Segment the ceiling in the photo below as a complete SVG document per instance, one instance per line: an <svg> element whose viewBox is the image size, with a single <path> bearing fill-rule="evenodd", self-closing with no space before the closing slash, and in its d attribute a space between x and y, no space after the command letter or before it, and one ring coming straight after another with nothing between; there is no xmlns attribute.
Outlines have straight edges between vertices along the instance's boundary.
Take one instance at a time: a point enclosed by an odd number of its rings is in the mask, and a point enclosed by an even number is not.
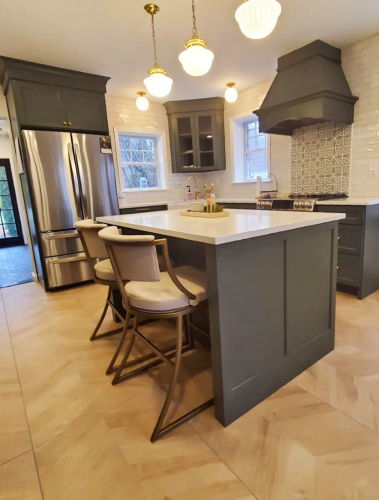
<svg viewBox="0 0 379 500"><path fill-rule="evenodd" d="M277 58L318 38L341 48L379 32L379 0L280 0L282 11L275 31L263 40L251 40L242 35L234 17L235 10L243 0L196 0L196 15L199 36L206 40L215 57L211 71L203 77L191 77L184 72L178 60L184 42L191 37L191 0L159 0L160 11L155 20L159 63L175 81L169 97L159 99L151 97L155 101L179 100L223 95L227 81L235 81L239 91L275 75ZM146 0L66 0L59 2L48 0L18 0L13 2L0 0L1 7L0 30L0 54L6 56L98 74L111 77L108 87L108 94L134 98L138 90L144 90L143 80L147 75L147 70L153 66L153 60L150 19L143 9Z"/></svg>

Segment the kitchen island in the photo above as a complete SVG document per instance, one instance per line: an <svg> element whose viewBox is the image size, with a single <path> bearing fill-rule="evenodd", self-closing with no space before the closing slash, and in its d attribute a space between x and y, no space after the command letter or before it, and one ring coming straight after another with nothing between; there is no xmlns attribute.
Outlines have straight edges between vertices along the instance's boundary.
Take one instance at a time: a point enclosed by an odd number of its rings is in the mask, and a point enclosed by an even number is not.
<svg viewBox="0 0 379 500"><path fill-rule="evenodd" d="M141 214L97 217L97 221L121 227L125 234L147 233L167 238L171 258L180 265L189 264L207 272L210 332L216 419L225 427L331 351L334 347L338 220L346 216L340 213L314 213L243 210L230 210L230 216L213 220L181 216L179 209Z"/></svg>

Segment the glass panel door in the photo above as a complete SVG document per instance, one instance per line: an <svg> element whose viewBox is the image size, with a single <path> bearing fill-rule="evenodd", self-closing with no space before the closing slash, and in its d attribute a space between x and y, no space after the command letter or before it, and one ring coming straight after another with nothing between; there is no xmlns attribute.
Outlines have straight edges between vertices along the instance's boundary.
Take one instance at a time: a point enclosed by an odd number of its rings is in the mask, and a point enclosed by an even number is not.
<svg viewBox="0 0 379 500"><path fill-rule="evenodd" d="M200 167L214 167L214 145L213 134L212 119L212 115L200 115L197 119L199 146L199 157Z"/></svg>
<svg viewBox="0 0 379 500"><path fill-rule="evenodd" d="M11 172L9 160L5 159L0 160L0 247L23 244L23 240L20 221L14 187Z"/></svg>
<svg viewBox="0 0 379 500"><path fill-rule="evenodd" d="M179 159L178 159L180 168L184 169L189 168L193 168L194 164L194 151L193 134L192 121L190 115L185 117L178 117L177 120L178 133L179 145Z"/></svg>

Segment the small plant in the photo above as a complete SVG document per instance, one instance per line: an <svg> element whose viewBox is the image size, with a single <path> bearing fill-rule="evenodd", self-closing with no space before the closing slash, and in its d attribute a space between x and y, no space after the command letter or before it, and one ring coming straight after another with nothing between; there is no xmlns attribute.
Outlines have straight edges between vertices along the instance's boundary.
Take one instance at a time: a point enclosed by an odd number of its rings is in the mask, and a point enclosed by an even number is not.
<svg viewBox="0 0 379 500"><path fill-rule="evenodd" d="M213 213L217 212L216 213L222 212L224 211L224 207L221 205L216 203L214 207L213 212ZM204 207L204 212L207 212L207 206Z"/></svg>

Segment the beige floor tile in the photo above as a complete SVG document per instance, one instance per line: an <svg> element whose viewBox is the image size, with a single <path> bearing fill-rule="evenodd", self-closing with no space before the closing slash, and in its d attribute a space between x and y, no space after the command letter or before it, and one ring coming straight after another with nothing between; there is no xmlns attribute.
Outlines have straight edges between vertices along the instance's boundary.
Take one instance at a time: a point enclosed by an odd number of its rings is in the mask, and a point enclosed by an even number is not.
<svg viewBox="0 0 379 500"><path fill-rule="evenodd" d="M12 350L10 346L2 346L0 349L0 465L22 454L31 449L31 444L27 421L15 365Z"/></svg>
<svg viewBox="0 0 379 500"><path fill-rule="evenodd" d="M0 500L42 500L42 499L33 453L31 451L16 458L15 459L0 466Z"/></svg>
<svg viewBox="0 0 379 500"><path fill-rule="evenodd" d="M373 430L379 433L379 356L368 354L354 347L346 345L337 348L294 380L299 387L314 395Z"/></svg>
<svg viewBox="0 0 379 500"><path fill-rule="evenodd" d="M214 420L212 409L192 420L191 425L229 467L249 488L261 500L305 499L310 500L340 499L349 500L363 499L372 500L379 498L379 436L340 412L290 383L228 427L224 428Z"/></svg>
<svg viewBox="0 0 379 500"><path fill-rule="evenodd" d="M68 352L61 344L58 335L51 331L49 338L42 335L14 344L14 351L23 392L24 402L29 423L33 444L37 446L58 435L92 418L99 413L97 408L92 399L92 395L78 373L75 365L72 361Z"/></svg>

